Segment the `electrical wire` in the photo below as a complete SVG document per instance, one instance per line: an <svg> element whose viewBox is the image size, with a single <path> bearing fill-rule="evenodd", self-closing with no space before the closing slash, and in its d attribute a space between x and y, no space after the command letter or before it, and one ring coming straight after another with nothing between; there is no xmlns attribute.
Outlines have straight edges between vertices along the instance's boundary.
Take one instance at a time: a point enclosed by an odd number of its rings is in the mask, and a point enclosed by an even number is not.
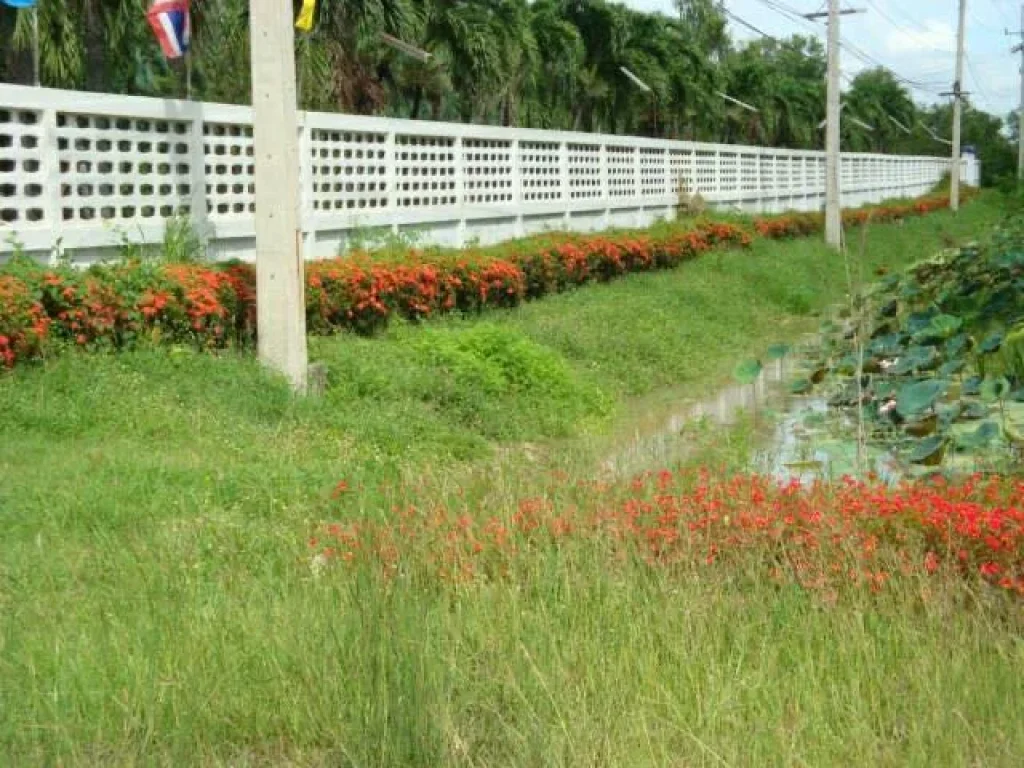
<svg viewBox="0 0 1024 768"><path fill-rule="evenodd" d="M965 61L968 71L974 82L975 87L981 99L987 103L990 108L997 109L996 102L982 84L982 80L978 76L974 68L970 57L965 54Z"/></svg>
<svg viewBox="0 0 1024 768"><path fill-rule="evenodd" d="M841 36L840 47L866 65L881 68L890 72L894 78L915 90L935 95L939 94L942 86L912 79L899 74L876 58L867 53ZM819 28L801 15L799 11L778 0L757 0L763 5L790 20L811 28L816 34L820 34Z"/></svg>
<svg viewBox="0 0 1024 768"><path fill-rule="evenodd" d="M1005 9L995 0L989 0L989 4L993 6L997 13L1003 20L1005 24L1004 30L999 30L992 26L978 21L977 18L970 14L972 19L980 26L997 32L1011 29L1014 26L1007 15Z"/></svg>
<svg viewBox="0 0 1024 768"><path fill-rule="evenodd" d="M735 22L761 36L775 42L779 42L777 38L764 32L752 24L743 19L723 6L722 11Z"/></svg>
<svg viewBox="0 0 1024 768"><path fill-rule="evenodd" d="M893 27L921 45L922 49L947 54L951 53L951 50L937 48L929 42L926 38L922 37L920 32L916 32L892 18L875 0L865 0L871 8ZM927 30L919 24L915 24L919 30L927 33Z"/></svg>

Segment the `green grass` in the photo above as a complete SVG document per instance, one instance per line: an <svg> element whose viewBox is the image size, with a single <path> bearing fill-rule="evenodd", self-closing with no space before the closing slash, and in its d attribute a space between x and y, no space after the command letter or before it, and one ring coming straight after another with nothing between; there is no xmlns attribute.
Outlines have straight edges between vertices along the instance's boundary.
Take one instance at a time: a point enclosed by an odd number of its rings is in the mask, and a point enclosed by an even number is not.
<svg viewBox="0 0 1024 768"><path fill-rule="evenodd" d="M305 539L323 518L378 515L392 506L403 483L421 503L459 508L466 495L488 508L507 508L524 495L543 491L553 467L584 477L593 468L592 434L615 436L637 395L702 392L725 380L738 359L817 326L815 313L844 295L842 262L816 242L757 243L751 251L714 254L673 272L636 276L483 317L395 329L379 339L315 339L314 356L329 363L330 387L322 399L297 401L250 358L154 349L116 356L70 354L0 377L0 763L8 765L564 765L1015 765L1024 748L1020 629L983 610L953 610L953 600L921 601L914 585L886 598L852 598L831 608L806 595L763 585L603 567L601 557L539 556L529 581L444 590L401 579L386 583L372 574L313 576ZM868 260L897 267L958 239L980 235L998 216L997 200L982 197L955 219L945 214L869 230ZM353 489L338 502L330 491L343 478ZM538 447L534 455L506 452L524 440Z"/></svg>

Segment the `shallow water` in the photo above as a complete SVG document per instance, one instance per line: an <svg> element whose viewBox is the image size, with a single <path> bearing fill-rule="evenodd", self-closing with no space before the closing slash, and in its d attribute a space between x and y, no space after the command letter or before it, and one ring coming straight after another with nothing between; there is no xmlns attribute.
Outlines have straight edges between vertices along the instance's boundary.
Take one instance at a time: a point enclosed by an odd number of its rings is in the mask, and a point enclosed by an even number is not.
<svg viewBox="0 0 1024 768"><path fill-rule="evenodd" d="M754 384L728 386L704 399L664 400L646 404L630 416L630 428L613 441L614 448L602 463L602 470L614 475L628 475L653 468L668 467L690 459L738 421L740 416L757 410L768 416L761 446L750 456L750 468L785 483L796 480L804 484L858 474L859 465L854 424L844 415L830 408L825 395L796 396L790 393L789 385L796 362L785 359L768 364ZM903 477L903 470L891 455L876 448L868 447L863 458L864 466L886 481L893 482Z"/></svg>
<svg viewBox="0 0 1024 768"><path fill-rule="evenodd" d="M787 383L790 377L790 364L784 359L768 363L754 383L731 385L704 399L650 403L638 410L631 420L631 429L615 441L615 448L603 463L603 469L614 474L629 474L653 467L667 466L690 458L709 440L713 439L717 428L735 424L739 416L756 410L787 408L794 399L788 392ZM695 436L693 427L702 427L710 430L708 435Z"/></svg>

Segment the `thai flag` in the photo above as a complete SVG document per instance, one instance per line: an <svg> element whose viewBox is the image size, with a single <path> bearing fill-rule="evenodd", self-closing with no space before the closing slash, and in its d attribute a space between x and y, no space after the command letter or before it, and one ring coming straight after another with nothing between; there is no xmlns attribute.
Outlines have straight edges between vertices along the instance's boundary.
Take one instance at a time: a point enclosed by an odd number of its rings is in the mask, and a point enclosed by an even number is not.
<svg viewBox="0 0 1024 768"><path fill-rule="evenodd" d="M190 15L189 8L190 0L154 0L147 14L147 18L159 42L165 56L172 59L180 57L189 51L190 39Z"/></svg>

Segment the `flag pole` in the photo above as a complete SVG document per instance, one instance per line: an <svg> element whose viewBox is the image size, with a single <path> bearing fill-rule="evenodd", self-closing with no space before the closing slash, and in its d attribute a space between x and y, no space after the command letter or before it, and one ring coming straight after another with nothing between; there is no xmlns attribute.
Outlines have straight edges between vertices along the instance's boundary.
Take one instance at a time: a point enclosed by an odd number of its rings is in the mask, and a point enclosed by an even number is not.
<svg viewBox="0 0 1024 768"><path fill-rule="evenodd" d="M39 6L38 3L33 6L33 65L34 83L35 87L39 87L41 83L40 72L40 51L39 28Z"/></svg>
<svg viewBox="0 0 1024 768"><path fill-rule="evenodd" d="M192 101L192 43L191 12L190 3L186 3L186 27L187 47L184 52L185 62L186 92L186 101Z"/></svg>
<svg viewBox="0 0 1024 768"><path fill-rule="evenodd" d="M306 63L308 56L309 32L304 32L301 37L301 54L299 58L297 77L296 95L297 101L297 107L301 112L303 101L303 86L305 77Z"/></svg>
<svg viewBox="0 0 1024 768"><path fill-rule="evenodd" d="M316 0L303 0L302 6L298 16L295 21L294 27L302 33L299 38L300 44L300 53L298 60L296 83L296 93L297 109L302 111L303 99L303 88L308 61L310 40L314 29L314 18L316 11Z"/></svg>

